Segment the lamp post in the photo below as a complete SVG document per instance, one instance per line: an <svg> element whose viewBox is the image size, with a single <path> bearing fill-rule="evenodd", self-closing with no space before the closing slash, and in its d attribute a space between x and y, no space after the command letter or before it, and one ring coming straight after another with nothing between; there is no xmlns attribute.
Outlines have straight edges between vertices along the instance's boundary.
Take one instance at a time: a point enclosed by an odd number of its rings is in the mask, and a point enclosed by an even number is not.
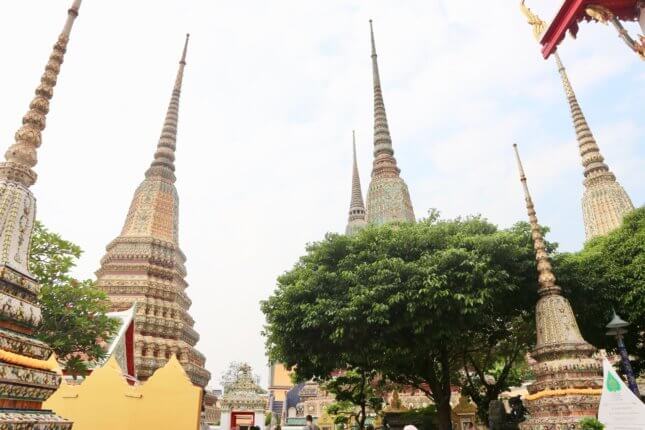
<svg viewBox="0 0 645 430"><path fill-rule="evenodd" d="M614 310L613 318L606 326L608 330L606 334L609 336L616 336L618 348L620 355L624 371L626 375L629 388L640 399L640 394L633 371L623 339L623 335L629 331L625 328L630 325L629 323L621 319Z"/></svg>

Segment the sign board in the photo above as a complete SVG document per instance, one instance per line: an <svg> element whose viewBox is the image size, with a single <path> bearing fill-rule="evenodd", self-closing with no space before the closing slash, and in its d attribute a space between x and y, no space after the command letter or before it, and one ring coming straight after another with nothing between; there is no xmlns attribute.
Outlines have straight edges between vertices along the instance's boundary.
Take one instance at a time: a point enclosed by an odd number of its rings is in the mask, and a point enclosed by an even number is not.
<svg viewBox="0 0 645 430"><path fill-rule="evenodd" d="M603 362L603 385L598 416L598 420L605 425L605 430L641 430L645 429L645 404L634 394L630 390L615 371L606 358Z"/></svg>

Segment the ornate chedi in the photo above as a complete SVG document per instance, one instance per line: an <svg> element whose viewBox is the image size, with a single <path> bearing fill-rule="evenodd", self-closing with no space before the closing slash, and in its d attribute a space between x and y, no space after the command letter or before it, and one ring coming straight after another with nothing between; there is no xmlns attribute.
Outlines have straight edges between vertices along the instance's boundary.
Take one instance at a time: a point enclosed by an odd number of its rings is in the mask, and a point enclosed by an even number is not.
<svg viewBox="0 0 645 430"><path fill-rule="evenodd" d="M353 159L352 182L352 190L349 213L348 223L346 227L346 234L351 235L361 230L367 225L365 211L357 163L356 154L355 134L353 130L352 134L353 142Z"/></svg>
<svg viewBox="0 0 645 430"><path fill-rule="evenodd" d="M583 217L586 240L603 235L620 226L623 216L634 208L629 196L617 181L615 176L606 165L578 102L563 65L559 56L556 51L555 56L558 69L569 104L577 139L585 177L583 183L585 187L582 200ZM545 23L524 4L524 0L520 4L521 10L532 27L534 37L539 41L546 27Z"/></svg>
<svg viewBox="0 0 645 430"><path fill-rule="evenodd" d="M616 177L607 166L581 109L559 56L556 51L555 58L569 104L578 143L585 178L583 182L585 188L582 199L583 218L586 238L587 240L598 236L604 235L621 225L623 216L634 209L632 202L622 186L616 181Z"/></svg>
<svg viewBox="0 0 645 430"><path fill-rule="evenodd" d="M524 398L530 417L520 425L523 430L567 430L576 428L579 421L584 417L595 417L599 402L602 384L602 364L594 355L596 349L582 338L572 309L567 299L562 295L551 266L534 207L527 185L526 179L516 145L514 146L520 177L524 192L536 257L538 274L538 291L539 297L536 307L537 344L531 354L535 362L533 369L536 380L527 387L529 394Z"/></svg>
<svg viewBox="0 0 645 430"><path fill-rule="evenodd" d="M52 430L71 429L72 423L42 409L42 404L59 386L61 378L55 370L58 366L49 346L33 337L34 329L41 323L41 311L37 299L40 287L28 269L29 249L35 215L36 200L28 188L35 183L37 176L32 169L37 163L36 149L41 145L41 133L46 125L46 117L74 22L80 8L81 0L75 0L69 10L65 25L54 47L28 111L23 118L23 124L15 135L15 142L5 153L5 161L0 164L0 423L0 429L45 429Z"/></svg>
<svg viewBox="0 0 645 430"><path fill-rule="evenodd" d="M145 381L175 353L194 384L206 387L211 374L204 369L205 357L193 347L200 338L193 328L194 322L188 313L191 302L185 293L186 283L185 257L178 245L178 195L175 186L174 164L180 91L183 77L188 40L187 36L170 102L154 159L145 174L145 179L136 190L124 225L120 235L108 245L106 254L101 261L101 267L96 273L98 287L107 293L112 303L112 310L120 311L137 303L137 311L135 319L135 361L137 378Z"/></svg>
<svg viewBox="0 0 645 430"><path fill-rule="evenodd" d="M369 187L367 197L367 221L376 225L392 222L415 222L415 217L407 185L400 176L400 170L397 165L392 145L382 93L372 23L370 19L374 97L374 157L371 181Z"/></svg>

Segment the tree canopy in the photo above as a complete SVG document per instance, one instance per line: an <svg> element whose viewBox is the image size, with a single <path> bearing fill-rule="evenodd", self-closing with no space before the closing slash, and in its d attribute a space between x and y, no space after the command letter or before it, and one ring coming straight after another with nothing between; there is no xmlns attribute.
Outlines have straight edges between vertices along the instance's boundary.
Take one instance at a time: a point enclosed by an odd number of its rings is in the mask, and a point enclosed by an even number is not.
<svg viewBox="0 0 645 430"><path fill-rule="evenodd" d="M261 305L267 319L265 331L270 358L295 368L297 378L328 378L335 369L355 368L375 371L394 382L414 387L426 393L437 405L441 430L450 428L450 390L463 374L473 372L475 363L486 374L501 363L511 369L534 340L532 324L520 324L533 319L533 308L537 297L534 255L528 226L522 223L508 230L501 230L479 217L441 221L432 217L419 223L370 227L353 236L327 235L324 240L308 246L307 252L292 269L279 277L276 292ZM508 370L500 376L497 390L505 390ZM484 344L472 345L475 334ZM513 344L502 348L502 343Z"/></svg>
<svg viewBox="0 0 645 430"><path fill-rule="evenodd" d="M565 293L569 297L585 339L597 347L612 351L616 350L616 340L606 335L606 325L611 319L613 309L624 319L631 323L625 342L629 352L635 359L632 363L636 372L643 372L645 353L645 207L641 207L626 215L621 226L607 235L589 240L581 251L573 253L564 253L556 256L555 261L556 274Z"/></svg>
<svg viewBox="0 0 645 430"><path fill-rule="evenodd" d="M103 292L95 288L91 280L78 281L71 276L70 271L75 265L82 252L80 247L62 238L57 234L50 231L37 221L32 236L30 252L30 269L41 286L39 298L43 316L43 320L36 333L37 337L50 345L67 371L74 375L86 372L87 364L103 357L105 352L98 341L111 339L115 334L118 327L118 321L109 318L106 314L109 309L107 297Z"/></svg>
<svg viewBox="0 0 645 430"><path fill-rule="evenodd" d="M532 377L524 357L535 342L534 309L537 298L537 274L532 240L528 223L521 222L508 229L500 229L479 217L440 220L433 212L429 218L418 223L371 226L353 236L329 234L322 241L311 244L293 268L278 278L276 291L261 305L267 321L264 332L270 358L295 369L297 379L331 380L336 369L362 370L367 374L421 390L436 403L440 429L450 429L450 388L457 385L478 404L480 417L485 421L489 403L510 386ZM639 208L626 216L621 227L607 235L588 241L580 252L555 254L557 244L547 242L547 249L554 257L553 266L559 284L570 301L585 339L597 347L615 351L615 339L604 335L613 309L633 324L625 340L637 371L642 371L645 343L645 208Z"/></svg>

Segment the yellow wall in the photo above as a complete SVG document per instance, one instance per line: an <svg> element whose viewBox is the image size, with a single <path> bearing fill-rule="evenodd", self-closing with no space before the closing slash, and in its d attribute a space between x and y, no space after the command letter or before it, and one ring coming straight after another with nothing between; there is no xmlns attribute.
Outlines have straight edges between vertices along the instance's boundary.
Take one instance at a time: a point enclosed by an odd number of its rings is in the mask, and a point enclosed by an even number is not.
<svg viewBox="0 0 645 430"><path fill-rule="evenodd" d="M81 385L69 385L65 383L43 404L44 408L53 410L59 415L74 422L73 430L198 430L199 422L202 390L192 384L174 355L165 366L159 369L142 385L134 387L127 384L116 361L112 357L102 368L96 369Z"/></svg>
<svg viewBox="0 0 645 430"><path fill-rule="evenodd" d="M286 369L282 363L278 363L271 365L271 379L269 382L269 389L272 393L276 401L284 401L286 397L286 392L294 386L291 379L291 372Z"/></svg>

